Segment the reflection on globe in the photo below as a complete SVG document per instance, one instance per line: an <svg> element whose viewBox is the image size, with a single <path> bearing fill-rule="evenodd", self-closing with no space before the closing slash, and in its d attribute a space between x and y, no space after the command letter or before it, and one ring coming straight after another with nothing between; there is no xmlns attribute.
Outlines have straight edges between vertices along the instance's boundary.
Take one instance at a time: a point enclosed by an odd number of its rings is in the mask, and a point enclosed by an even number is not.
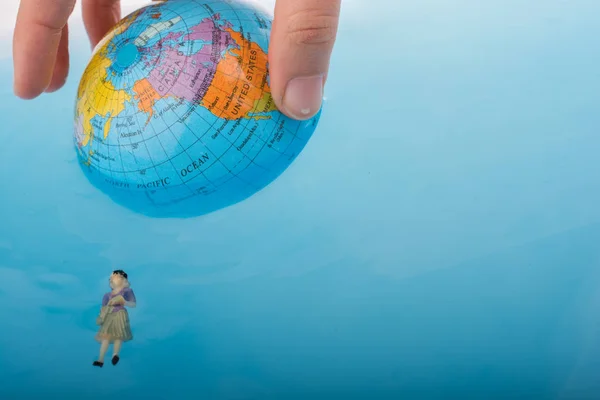
<svg viewBox="0 0 600 400"><path fill-rule="evenodd" d="M271 183L289 166L303 149L315 130L320 114L307 121L296 121L285 116L276 109L270 92L267 53L271 22L269 15L247 2L178 0L157 3L143 8L127 16L98 44L82 77L77 96L75 115L75 144L82 167L91 182L118 203L142 214L160 217L185 217L205 214L242 201Z"/></svg>

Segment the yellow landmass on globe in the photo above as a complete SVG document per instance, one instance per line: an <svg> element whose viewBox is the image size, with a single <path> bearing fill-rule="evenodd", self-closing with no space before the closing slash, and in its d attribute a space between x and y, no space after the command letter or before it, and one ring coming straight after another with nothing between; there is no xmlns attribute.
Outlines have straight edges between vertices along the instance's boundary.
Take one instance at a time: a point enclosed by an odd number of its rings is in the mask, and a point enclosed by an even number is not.
<svg viewBox="0 0 600 400"><path fill-rule="evenodd" d="M115 35L125 32L140 14L143 10L137 10L120 21L118 25L100 41L94 49L92 61L84 73L79 86L77 98L77 109L81 111L77 118L77 123L79 146L84 147L93 139L94 133L92 119L96 116L108 118L102 128L104 139L109 135L112 119L125 109L125 102L130 99L130 95L124 90L116 90L108 77L107 68L111 66L111 61L106 55L109 50L109 44ZM96 75L91 71L101 71Z"/></svg>
<svg viewBox="0 0 600 400"><path fill-rule="evenodd" d="M202 99L201 104L219 118L230 119L250 118L257 119L267 119L271 117L265 114L276 110L267 81L267 69L268 55L256 44L246 39L239 33L230 28L224 28L241 48L228 51L218 64L214 78L206 94Z"/></svg>
<svg viewBox="0 0 600 400"><path fill-rule="evenodd" d="M111 61L106 55L105 51L101 51L96 54L95 59L90 65L87 71L99 71L99 76L84 72L78 92L78 102L77 109L82 111L82 130L80 146L85 146L93 139L94 133L92 119L97 116L107 118L103 127L103 134L106 139L110 130L112 120L120 113L125 110L125 102L130 100L130 95L124 90L117 90L109 79L107 70L111 65Z"/></svg>

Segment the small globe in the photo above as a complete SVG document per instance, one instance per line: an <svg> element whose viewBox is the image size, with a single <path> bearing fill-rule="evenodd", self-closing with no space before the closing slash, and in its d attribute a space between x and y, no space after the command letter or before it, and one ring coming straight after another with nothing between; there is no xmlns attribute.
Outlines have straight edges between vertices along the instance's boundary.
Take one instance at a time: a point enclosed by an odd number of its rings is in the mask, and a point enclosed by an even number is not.
<svg viewBox="0 0 600 400"><path fill-rule="evenodd" d="M247 2L178 0L159 2L139 9L122 20L96 47L79 85L75 109L75 145L80 162L89 180L117 203L142 214L160 217L183 217L201 215L238 203L264 188L284 172L303 149L315 130L320 114L307 121L296 121L285 116L277 109L271 96L267 52L272 20L264 11Z"/></svg>

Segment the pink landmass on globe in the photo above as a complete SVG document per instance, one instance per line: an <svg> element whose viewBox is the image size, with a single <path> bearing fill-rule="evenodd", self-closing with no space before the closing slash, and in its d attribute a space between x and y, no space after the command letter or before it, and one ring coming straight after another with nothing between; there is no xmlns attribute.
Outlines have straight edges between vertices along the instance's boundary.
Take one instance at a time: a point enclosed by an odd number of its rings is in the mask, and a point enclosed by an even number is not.
<svg viewBox="0 0 600 400"><path fill-rule="evenodd" d="M215 74L217 65L221 58L224 51L233 45L238 46L229 33L217 26L211 18L206 18L190 29L190 33L183 38L184 41L190 41L201 40L209 43L203 45L199 51L188 56L176 47L164 44L167 42L179 40L183 33L170 33L153 47L151 53L160 55L160 60L156 67L149 74L148 81L161 97L172 96L185 99L190 102L197 103L203 98Z"/></svg>

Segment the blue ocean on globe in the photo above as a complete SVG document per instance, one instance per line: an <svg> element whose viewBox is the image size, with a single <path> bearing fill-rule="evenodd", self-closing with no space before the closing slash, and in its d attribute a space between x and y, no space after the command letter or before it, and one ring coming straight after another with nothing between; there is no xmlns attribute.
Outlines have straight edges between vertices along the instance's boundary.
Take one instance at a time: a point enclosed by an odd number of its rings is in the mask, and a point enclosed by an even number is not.
<svg viewBox="0 0 600 400"><path fill-rule="evenodd" d="M80 161L91 182L119 203L145 215L168 217L199 216L236 203L263 189L286 170L305 146L315 130L321 113L306 121L290 119L278 110L271 94L268 67L268 51L272 17L257 4L248 2L179 0L156 3L137 10L123 19L97 46L81 79L76 102L74 139Z"/></svg>
<svg viewBox="0 0 600 400"><path fill-rule="evenodd" d="M156 217L127 197L115 202L115 187L99 185L101 174L88 176L74 138L79 83L92 59L79 7L69 21L70 74L64 89L26 102L13 96L12 31L19 0L0 0L0 98L0 400L138 400L401 400L598 400L600 391L600 150L599 1L437 0L418 1L342 0L342 16L325 90L326 103L313 134L293 161L275 180L242 201L204 214L189 205L187 218L166 218L170 210L155 209ZM103 369L92 366L99 350L96 321L111 271L124 269L138 302L129 314L133 339L123 345L118 366L110 365L110 349ZM109 54L115 73L129 65L146 69L139 47L128 44ZM130 93L129 113L139 125L149 118ZM151 1L124 0L125 16ZM99 128L107 116L93 120L94 134L105 140ZM243 123L271 123L281 117L271 112L272 120L242 119ZM154 103L156 111L174 102L170 98ZM114 76L115 91L129 81ZM209 197L198 195L190 204L201 204ZM273 8L274 1L260 0L261 6ZM196 50L204 42L198 39L188 49ZM154 93L144 90L144 106ZM172 168L174 183L182 168Z"/></svg>

